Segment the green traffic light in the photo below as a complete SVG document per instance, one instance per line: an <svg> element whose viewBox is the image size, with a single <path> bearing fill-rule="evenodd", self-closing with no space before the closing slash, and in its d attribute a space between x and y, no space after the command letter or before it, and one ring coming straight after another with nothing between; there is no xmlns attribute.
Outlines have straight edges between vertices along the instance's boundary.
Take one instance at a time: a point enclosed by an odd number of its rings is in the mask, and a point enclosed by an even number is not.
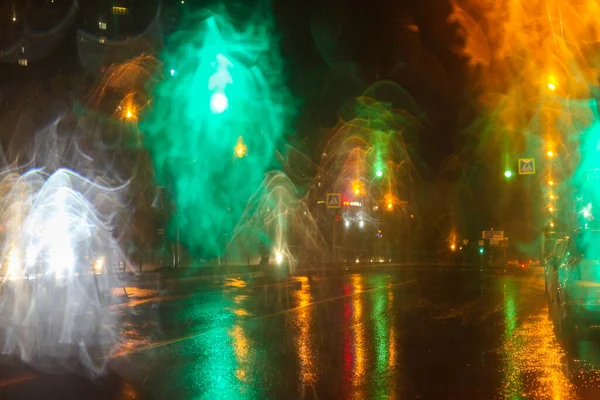
<svg viewBox="0 0 600 400"><path fill-rule="evenodd" d="M482 254L484 253L484 248L482 247L479 248L479 253Z"/></svg>
<svg viewBox="0 0 600 400"><path fill-rule="evenodd" d="M511 178L512 176L512 171L508 170L507 169L504 173L504 176L507 178Z"/></svg>
<svg viewBox="0 0 600 400"><path fill-rule="evenodd" d="M382 177L383 173L384 172L380 169L379 168L376 172L376 176L378 177Z"/></svg>

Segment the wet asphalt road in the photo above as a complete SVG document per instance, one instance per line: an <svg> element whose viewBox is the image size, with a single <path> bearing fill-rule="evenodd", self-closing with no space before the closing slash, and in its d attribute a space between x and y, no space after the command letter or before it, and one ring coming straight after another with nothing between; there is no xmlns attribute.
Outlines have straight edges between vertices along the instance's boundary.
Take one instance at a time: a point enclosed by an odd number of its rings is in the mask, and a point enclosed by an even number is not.
<svg viewBox="0 0 600 400"><path fill-rule="evenodd" d="M223 399L251 398L308 399L348 398L367 399L454 399L537 398L543 399L600 398L600 337L587 337L566 350L556 338L548 314L541 268L500 270L453 266L416 266L355 270L333 275L300 276L277 282L256 274L205 278L197 277L175 278L159 281L149 278L133 280L126 289L129 296L112 308L122 318L122 343L109 365L110 375L93 382L73 374L46 375L5 361L0 367L0 399L16 398Z"/></svg>

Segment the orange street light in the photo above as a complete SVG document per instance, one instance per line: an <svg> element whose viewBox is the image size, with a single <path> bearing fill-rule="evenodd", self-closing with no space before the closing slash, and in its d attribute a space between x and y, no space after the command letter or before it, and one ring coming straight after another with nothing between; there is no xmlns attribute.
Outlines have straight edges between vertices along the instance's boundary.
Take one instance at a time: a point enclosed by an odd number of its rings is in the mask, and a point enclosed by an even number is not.
<svg viewBox="0 0 600 400"><path fill-rule="evenodd" d="M236 145L234 149L234 153L237 158L241 158L247 155L248 150L247 147L244 142L242 136L239 136Z"/></svg>

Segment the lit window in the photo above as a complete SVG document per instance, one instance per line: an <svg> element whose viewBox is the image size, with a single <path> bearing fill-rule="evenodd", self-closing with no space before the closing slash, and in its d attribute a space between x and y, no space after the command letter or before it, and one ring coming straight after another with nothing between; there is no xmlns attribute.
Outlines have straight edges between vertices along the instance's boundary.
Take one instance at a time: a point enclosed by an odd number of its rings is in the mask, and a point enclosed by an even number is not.
<svg viewBox="0 0 600 400"><path fill-rule="evenodd" d="M107 29L107 25L106 22L101 22L97 23L99 24L99 29L101 30L105 30Z"/></svg>
<svg viewBox="0 0 600 400"><path fill-rule="evenodd" d="M27 63L27 59L19 59L18 62L19 65L21 66L25 66L29 65Z"/></svg>
<svg viewBox="0 0 600 400"><path fill-rule="evenodd" d="M103 44L105 43L105 39L107 38L104 37L100 37L99 39L99 43Z"/></svg>
<svg viewBox="0 0 600 400"><path fill-rule="evenodd" d="M25 52L25 48L23 47L21 47L21 53L24 54Z"/></svg>
<svg viewBox="0 0 600 400"><path fill-rule="evenodd" d="M112 6L112 11L113 15L120 15L118 16L127 15L128 13L128 9L125 7Z"/></svg>

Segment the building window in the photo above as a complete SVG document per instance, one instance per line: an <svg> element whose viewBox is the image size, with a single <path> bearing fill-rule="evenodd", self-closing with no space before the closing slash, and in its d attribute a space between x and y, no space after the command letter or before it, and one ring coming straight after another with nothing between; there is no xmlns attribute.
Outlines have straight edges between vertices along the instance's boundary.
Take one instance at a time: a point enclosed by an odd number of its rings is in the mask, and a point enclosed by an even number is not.
<svg viewBox="0 0 600 400"><path fill-rule="evenodd" d="M99 39L99 43L104 44L106 39L105 37L100 37Z"/></svg>
<svg viewBox="0 0 600 400"><path fill-rule="evenodd" d="M97 23L99 24L99 29L101 30L105 30L107 29L107 25L106 22L101 22Z"/></svg>
<svg viewBox="0 0 600 400"><path fill-rule="evenodd" d="M27 63L27 59L19 59L18 62L19 65L21 66L25 66L29 65Z"/></svg>
<svg viewBox="0 0 600 400"><path fill-rule="evenodd" d="M121 16L129 14L128 13L128 9L125 7L112 6L112 11L113 15Z"/></svg>

